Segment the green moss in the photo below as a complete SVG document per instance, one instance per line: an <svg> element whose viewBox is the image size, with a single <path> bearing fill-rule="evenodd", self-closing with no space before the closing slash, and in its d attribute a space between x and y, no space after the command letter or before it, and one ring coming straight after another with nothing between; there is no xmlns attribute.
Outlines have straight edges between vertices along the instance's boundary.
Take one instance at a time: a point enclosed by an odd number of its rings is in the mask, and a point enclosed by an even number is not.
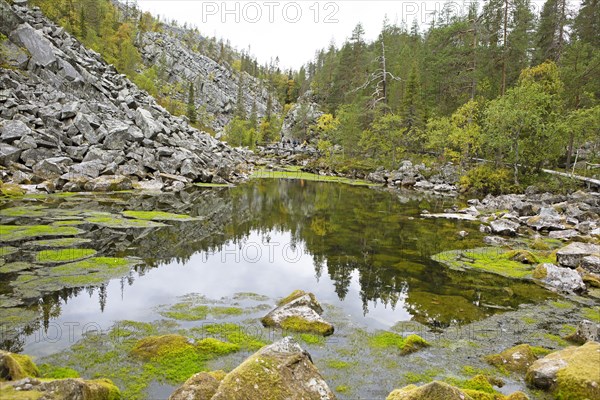
<svg viewBox="0 0 600 400"><path fill-rule="evenodd" d="M202 337L206 337L207 333L213 335L228 341L229 342L240 346L241 349L252 351L255 351L268 344L262 340L261 336L253 334L246 329L244 329L239 325L231 323L226 323L224 324L214 324L206 325L201 328L192 328L192 332L198 333Z"/></svg>
<svg viewBox="0 0 600 400"><path fill-rule="evenodd" d="M529 261L533 261L535 256L535 262L552 262L552 257L540 252L522 252L518 253L495 247L487 247L468 250L456 250L448 251L434 255L432 259L441 263L454 270L462 271L472 269L492 273L511 278L522 279L532 279L533 267L518 260L529 258Z"/></svg>
<svg viewBox="0 0 600 400"><path fill-rule="evenodd" d="M131 266L135 265L138 261L125 258L99 257L95 257L55 267L49 270L50 274L54 276L61 276L87 274L95 272L106 274L106 276L111 277L121 275L128 272Z"/></svg>
<svg viewBox="0 0 600 400"><path fill-rule="evenodd" d="M49 250L45 250L38 252L35 256L35 261L39 263L62 263L78 261L84 259L89 258L93 256L97 253L95 249L88 249L70 248L72 249Z"/></svg>
<svg viewBox="0 0 600 400"><path fill-rule="evenodd" d="M28 377L38 377L41 373L29 356L25 355L0 351L0 358L2 358L4 367L1 373L0 379L15 381Z"/></svg>
<svg viewBox="0 0 600 400"><path fill-rule="evenodd" d="M6 257L15 253L19 251L19 249L15 247L9 246L3 246L1 247L0 248L0 257Z"/></svg>
<svg viewBox="0 0 600 400"><path fill-rule="evenodd" d="M26 225L22 226L8 225L0 225L0 240L8 242L38 237L49 236L72 236L84 233L84 231L73 227L59 227L47 225Z"/></svg>
<svg viewBox="0 0 600 400"><path fill-rule="evenodd" d="M152 228L163 227L167 225L161 223L147 220L132 219L128 218L123 218L109 214L105 214L95 213L95 215L87 218L86 217L85 221L91 223L101 226L116 229L141 228Z"/></svg>
<svg viewBox="0 0 600 400"><path fill-rule="evenodd" d="M534 270L532 274L532 277L535 279L542 280L546 278L547 276L547 271L546 267L542 264L539 264Z"/></svg>
<svg viewBox="0 0 600 400"><path fill-rule="evenodd" d="M80 220L62 220L60 221L56 221L51 224L51 225L56 226L75 226L85 224L85 222Z"/></svg>
<svg viewBox="0 0 600 400"><path fill-rule="evenodd" d="M310 293L308 293L302 290L294 290L291 294L280 300L276 305L281 306L289 303L296 299ZM311 298L315 301L314 295L311 294Z"/></svg>
<svg viewBox="0 0 600 400"><path fill-rule="evenodd" d="M257 170L252 174L251 178L283 179L302 180L309 181L330 182L347 184L357 186L379 186L379 184L362 180L356 180L343 177L319 175L300 171L281 171L261 170Z"/></svg>
<svg viewBox="0 0 600 400"><path fill-rule="evenodd" d="M323 322L317 321L309 321L304 318L296 316L292 316L281 321L280 325L282 329L287 330L298 332L303 332L319 334L326 336L333 334L334 329L332 325Z"/></svg>
<svg viewBox="0 0 600 400"><path fill-rule="evenodd" d="M238 307L211 307L204 305L194 305L194 303L183 302L176 304L165 310L159 311L160 314L168 318L186 321L195 321L207 319L208 315L216 317L240 315L244 313L244 310Z"/></svg>
<svg viewBox="0 0 600 400"><path fill-rule="evenodd" d="M37 206L25 206L8 208L0 210L0 216L5 217L23 217L36 218L43 217L47 215L46 208L42 206Z"/></svg>
<svg viewBox="0 0 600 400"><path fill-rule="evenodd" d="M4 183L0 186L0 194L7 197L19 197L24 196L26 192L23 188L16 184L12 184Z"/></svg>
<svg viewBox="0 0 600 400"><path fill-rule="evenodd" d="M569 345L569 344L566 340L561 337L560 336L548 333L544 333L543 337L548 340L555 343L557 346L561 347L565 347Z"/></svg>
<svg viewBox="0 0 600 400"><path fill-rule="evenodd" d="M414 334L406 337L406 338L398 334L392 332L382 331L370 336L368 342L371 347L379 349L391 349L395 348L400 350L401 354L408 354L417 351L422 348L429 346L429 343L419 336Z"/></svg>
<svg viewBox="0 0 600 400"><path fill-rule="evenodd" d="M212 338L207 338L200 341L196 344L196 350L200 352L208 358L206 359L211 359L220 356L226 355L240 350L240 346L238 344L222 342L222 341Z"/></svg>
<svg viewBox="0 0 600 400"><path fill-rule="evenodd" d="M352 364L348 362L340 360L326 360L325 363L329 368L341 370L339 369L345 369L349 368L353 365Z"/></svg>
<svg viewBox="0 0 600 400"><path fill-rule="evenodd" d="M532 249L537 250L549 250L550 248L549 244L541 238L537 238L532 242L531 247Z"/></svg>
<svg viewBox="0 0 600 400"><path fill-rule="evenodd" d="M526 264L539 264L539 258L531 252L526 250L511 250L506 253L506 257L511 261L515 261Z"/></svg>
<svg viewBox="0 0 600 400"><path fill-rule="evenodd" d="M538 321L537 319L529 316L525 316L520 319L526 324L531 325L537 323Z"/></svg>
<svg viewBox="0 0 600 400"><path fill-rule="evenodd" d="M551 301L550 304L551 305L556 308L563 309L569 309L574 307L575 306L571 303L562 301Z"/></svg>
<svg viewBox="0 0 600 400"><path fill-rule="evenodd" d="M347 394L351 392L351 390L349 386L345 385L338 385L337 387L336 385L335 391L342 394Z"/></svg>
<svg viewBox="0 0 600 400"><path fill-rule="evenodd" d="M306 333L302 333L297 335L297 338L307 344L321 345L325 344L326 340L323 336Z"/></svg>
<svg viewBox="0 0 600 400"><path fill-rule="evenodd" d="M593 307L591 308L583 308L581 311L584 318L595 322L600 324L600 307Z"/></svg>
<svg viewBox="0 0 600 400"><path fill-rule="evenodd" d="M122 214L124 217L142 220L163 221L187 221L194 220L194 218L187 215L170 213L166 212L158 211L123 211Z"/></svg>
<svg viewBox="0 0 600 400"><path fill-rule="evenodd" d="M600 344L591 342L579 348L574 348L572 352L573 356L567 357L567 365L558 371L557 377L555 397L559 400L567 400L596 399L600 398L600 387L599 383L600 377L600 364L598 361L598 355L600 351Z"/></svg>
<svg viewBox="0 0 600 400"><path fill-rule="evenodd" d="M89 243L93 240L90 239L78 238L61 238L57 239L51 239L32 241L27 243L28 246L39 247L74 247L85 244Z"/></svg>
<svg viewBox="0 0 600 400"><path fill-rule="evenodd" d="M113 384L110 380L106 379L99 379L97 380L91 380L86 382L90 389L90 396L89 400L121 400L122 398L121 393L118 387Z"/></svg>
<svg viewBox="0 0 600 400"><path fill-rule="evenodd" d="M79 378L80 374L72 368L64 367L59 367L54 365L48 364L42 364L39 366L40 374L42 378L56 379L75 378Z"/></svg>
<svg viewBox="0 0 600 400"><path fill-rule="evenodd" d="M513 372L518 372L522 373L526 372L529 367L537 358L531 346L527 344L523 344L507 349L500 353L491 355L485 357L485 361L501 370L507 370Z"/></svg>

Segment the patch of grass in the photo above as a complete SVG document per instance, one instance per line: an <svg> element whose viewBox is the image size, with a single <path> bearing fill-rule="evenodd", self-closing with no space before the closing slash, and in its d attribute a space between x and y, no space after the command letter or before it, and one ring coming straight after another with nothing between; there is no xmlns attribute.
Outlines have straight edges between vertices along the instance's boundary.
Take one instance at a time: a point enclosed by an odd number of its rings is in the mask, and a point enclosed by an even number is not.
<svg viewBox="0 0 600 400"><path fill-rule="evenodd" d="M337 387L336 385L335 391L339 393L346 394L350 393L351 390L349 386L345 385L338 385Z"/></svg>
<svg viewBox="0 0 600 400"><path fill-rule="evenodd" d="M204 305L195 305L192 303L183 302L185 303L178 303L163 311L158 312L165 317L185 321L195 321L207 319L208 315L211 315L215 317L240 315L244 313L244 310L238 307L212 307Z"/></svg>
<svg viewBox="0 0 600 400"><path fill-rule="evenodd" d="M93 240L89 239L79 238L60 238L58 239L51 239L32 241L27 243L28 246L39 247L73 247L89 243Z"/></svg>
<svg viewBox="0 0 600 400"><path fill-rule="evenodd" d="M163 221L187 221L194 220L194 218L187 215L171 213L159 211L123 211L122 214L124 217L142 220Z"/></svg>
<svg viewBox="0 0 600 400"><path fill-rule="evenodd" d="M297 335L298 338L305 343L310 344L318 345L322 345L325 344L326 340L323 336L306 333L302 333Z"/></svg>
<svg viewBox="0 0 600 400"><path fill-rule="evenodd" d="M84 231L73 227L59 227L47 225L25 225L21 226L11 225L0 225L0 241L10 242L13 241L17 241L32 238L48 236L73 236L85 233Z"/></svg>
<svg viewBox="0 0 600 400"><path fill-rule="evenodd" d="M443 252L432 256L432 259L445 265L451 269L460 271L469 270L478 270L516 279L531 279L533 270L532 262L553 262L552 257L544 252L535 252L517 253L505 249L494 247L485 247L468 250L455 250ZM522 259L528 262L526 263L518 261Z"/></svg>
<svg viewBox="0 0 600 400"><path fill-rule="evenodd" d="M304 180L309 181L330 182L347 184L357 186L379 186L379 184L367 181L334 176L325 176L299 171L274 171L262 169L255 171L250 178L275 179L281 179Z"/></svg>
<svg viewBox="0 0 600 400"><path fill-rule="evenodd" d="M42 378L53 379L79 378L80 374L75 370L71 368L67 367L61 367L49 364L41 364L39 365L40 375Z"/></svg>
<svg viewBox="0 0 600 400"><path fill-rule="evenodd" d="M592 321L598 323L600 323L600 307L593 307L591 308L583 308L582 310L582 314L584 318Z"/></svg>
<svg viewBox="0 0 600 400"><path fill-rule="evenodd" d="M553 334L547 333L543 335L545 339L554 342L557 346L561 347L565 347L569 345L569 343L565 340L559 336Z"/></svg>
<svg viewBox="0 0 600 400"><path fill-rule="evenodd" d="M231 323L227 323L223 324L213 324L204 326L201 328L192 328L192 332L200 333L201 337L205 338L207 333L226 340L231 343L239 345L241 349L255 351L261 348L267 344L262 338L260 334L257 335L255 330L250 328L251 327L245 328L239 325Z"/></svg>
<svg viewBox="0 0 600 400"><path fill-rule="evenodd" d="M326 360L325 362L327 366L328 367L334 369L338 369L338 370L350 368L352 364L348 362L340 360Z"/></svg>
<svg viewBox="0 0 600 400"><path fill-rule="evenodd" d="M326 336L333 334L334 329L332 325L323 322L317 321L309 321L304 318L296 316L291 316L280 322L281 329L297 332L302 332L320 334Z"/></svg>
<svg viewBox="0 0 600 400"><path fill-rule="evenodd" d="M575 306L571 303L562 301L551 301L550 304L551 305L556 308L563 309L569 309L574 307Z"/></svg>
<svg viewBox="0 0 600 400"><path fill-rule="evenodd" d="M70 248L72 249L49 250L45 250L38 252L35 256L35 261L39 263L62 263L78 261L84 259L89 258L93 256L97 253L95 249L88 249Z"/></svg>
<svg viewBox="0 0 600 400"><path fill-rule="evenodd" d="M429 343L419 336L414 334L404 337L398 334L392 332L382 331L370 336L368 342L371 347L378 349L396 349L400 350L401 354L408 354L419 350L424 347L428 347Z"/></svg>

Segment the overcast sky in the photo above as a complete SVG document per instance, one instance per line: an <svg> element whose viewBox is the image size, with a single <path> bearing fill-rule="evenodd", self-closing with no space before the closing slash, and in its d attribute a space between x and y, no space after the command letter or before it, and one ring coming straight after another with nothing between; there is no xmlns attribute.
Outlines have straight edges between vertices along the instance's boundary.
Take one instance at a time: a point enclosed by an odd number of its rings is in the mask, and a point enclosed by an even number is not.
<svg viewBox="0 0 600 400"><path fill-rule="evenodd" d="M141 9L170 20L176 20L181 24L186 23L197 26L202 34L229 39L232 45L239 49L247 49L250 45L250 51L262 64L279 55L281 68L298 68L313 58L318 49L326 47L333 39L338 46L348 37L358 22L362 23L368 40L375 39L380 31L386 14L391 22L400 24L403 20L409 27L416 17L422 27L431 21L433 10L441 10L448 2L454 10L469 8L462 0L450 1L445 0L439 1L422 0L416 1L395 0L381 1L346 0L342 1L312 0L281 1L275 0L212 1L198 0L137 0Z"/></svg>

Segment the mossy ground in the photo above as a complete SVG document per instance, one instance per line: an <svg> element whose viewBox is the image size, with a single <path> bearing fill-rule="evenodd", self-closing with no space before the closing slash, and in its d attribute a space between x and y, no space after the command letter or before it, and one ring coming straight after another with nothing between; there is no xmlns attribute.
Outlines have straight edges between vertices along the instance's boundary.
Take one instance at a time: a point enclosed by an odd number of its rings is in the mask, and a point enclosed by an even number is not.
<svg viewBox="0 0 600 400"><path fill-rule="evenodd" d="M304 318L296 316L292 316L287 318L280 322L281 328L288 331L297 332L301 332L319 334L325 336L333 334L333 326L327 323L322 322L318 321L310 321Z"/></svg>
<svg viewBox="0 0 600 400"><path fill-rule="evenodd" d="M555 256L548 252L542 251L510 250L494 247L486 247L467 250L455 250L443 252L432 256L432 259L445 265L454 270L462 271L471 269L496 274L510 278L523 279L531 279L536 264L545 262L552 263L556 262Z"/></svg>
<svg viewBox="0 0 600 400"><path fill-rule="evenodd" d="M160 211L123 211L122 214L124 217L142 220L163 221L190 221L195 219L187 215L182 214L178 214Z"/></svg>
<svg viewBox="0 0 600 400"><path fill-rule="evenodd" d="M77 228L67 226L65 227L60 227L45 225L24 225L20 226L14 225L0 225L0 241L10 242L46 236L73 236L82 234L85 232Z"/></svg>
<svg viewBox="0 0 600 400"><path fill-rule="evenodd" d="M384 332L379 332L373 335L369 338L369 345L374 348L379 349L399 349L401 354L407 354L415 352L430 345L429 343L419 336L414 334L404 337L398 334L392 332L382 331Z"/></svg>
<svg viewBox="0 0 600 400"><path fill-rule="evenodd" d="M73 262L92 257L97 253L96 250L92 249L70 248L71 249L49 250L45 250L38 252L35 256L35 262L44 264L49 263L66 263Z"/></svg>

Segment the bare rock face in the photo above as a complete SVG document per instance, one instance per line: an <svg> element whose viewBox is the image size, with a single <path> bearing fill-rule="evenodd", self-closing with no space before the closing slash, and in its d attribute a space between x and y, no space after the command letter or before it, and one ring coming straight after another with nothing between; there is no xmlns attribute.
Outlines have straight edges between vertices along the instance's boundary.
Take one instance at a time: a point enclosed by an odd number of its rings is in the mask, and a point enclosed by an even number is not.
<svg viewBox="0 0 600 400"><path fill-rule="evenodd" d="M550 354L534 363L527 371L526 380L529 386L552 392L558 398L596 399L600 397L600 349L600 342L589 342L579 347L568 347L564 349Z"/></svg>
<svg viewBox="0 0 600 400"><path fill-rule="evenodd" d="M287 337L279 341L264 347L246 360L239 366L225 376L211 400L279 399L298 400L332 400L336 398L312 362L310 357L293 338Z"/></svg>
<svg viewBox="0 0 600 400"><path fill-rule="evenodd" d="M281 301L278 307L273 310L260 320L264 326L280 328L286 330L305 332L310 332L326 336L334 333L334 326L321 317L323 310L313 294L297 290Z"/></svg>
<svg viewBox="0 0 600 400"><path fill-rule="evenodd" d="M594 255L597 256L600 254L600 245L580 242L574 242L557 251L556 257L559 264L566 267L577 268L585 257Z"/></svg>

